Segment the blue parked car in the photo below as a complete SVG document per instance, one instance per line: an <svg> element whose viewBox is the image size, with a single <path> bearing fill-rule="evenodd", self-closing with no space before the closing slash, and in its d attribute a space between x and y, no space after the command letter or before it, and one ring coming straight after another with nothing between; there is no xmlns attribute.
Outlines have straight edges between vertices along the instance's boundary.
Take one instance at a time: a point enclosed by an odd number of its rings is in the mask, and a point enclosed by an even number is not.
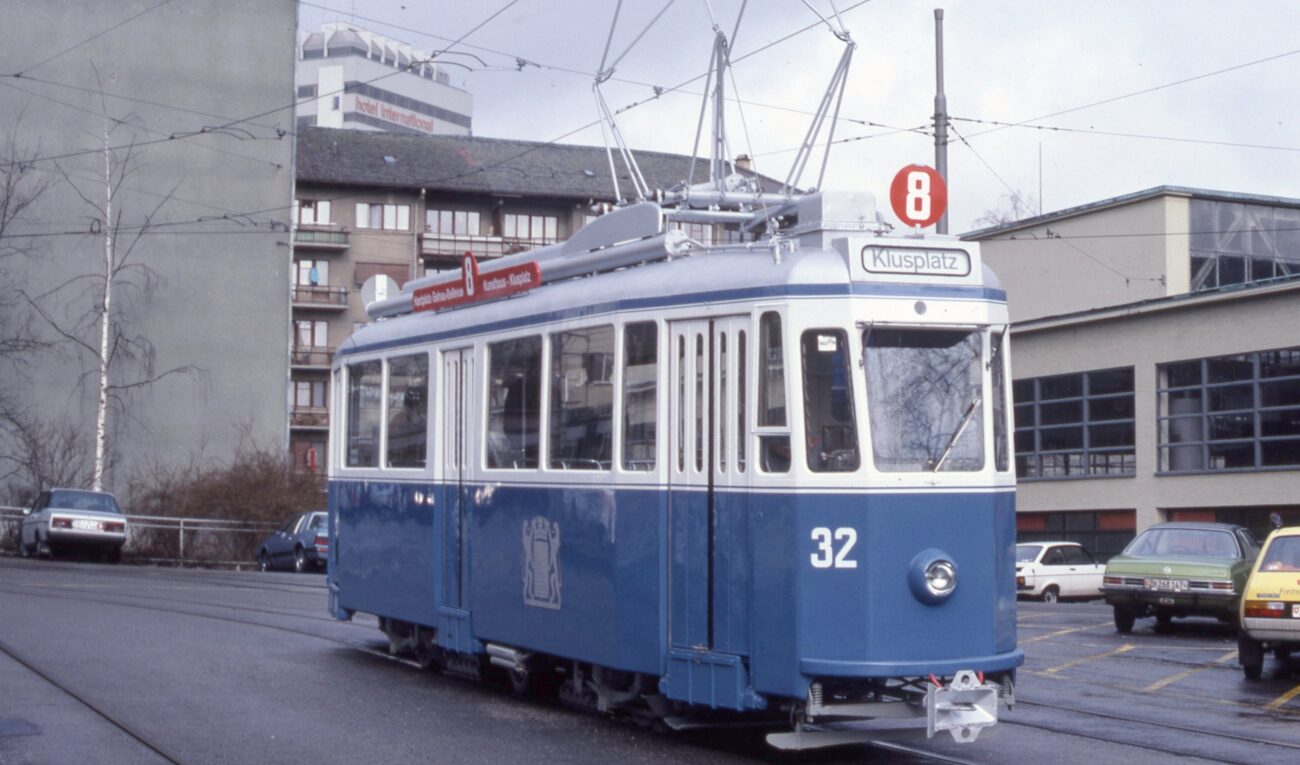
<svg viewBox="0 0 1300 765"><path fill-rule="evenodd" d="M312 569L325 570L328 551L328 513L322 510L303 513L293 518L282 528L266 538L259 548L257 559L259 570L266 571L278 568L293 570L300 573Z"/></svg>

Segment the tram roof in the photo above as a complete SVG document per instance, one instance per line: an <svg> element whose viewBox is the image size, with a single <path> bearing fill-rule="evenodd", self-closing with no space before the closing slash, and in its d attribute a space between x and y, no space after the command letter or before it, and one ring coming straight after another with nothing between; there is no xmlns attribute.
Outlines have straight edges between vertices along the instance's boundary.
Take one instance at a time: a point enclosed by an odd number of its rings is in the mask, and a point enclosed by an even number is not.
<svg viewBox="0 0 1300 765"><path fill-rule="evenodd" d="M340 355L398 346L413 341L474 334L616 314L641 313L643 319L658 310L685 305L718 306L729 302L746 303L810 297L845 297L856 294L914 298L938 298L1005 301L1005 295L992 272L982 266L978 284L950 285L930 281L874 283L853 282L845 256L833 249L801 249L774 257L772 246L757 244L750 249L742 245L713 248L697 254L544 285L516 296L443 311L414 312L368 324L355 332L340 349Z"/></svg>
<svg viewBox="0 0 1300 765"><path fill-rule="evenodd" d="M614 200L609 160L603 147L450 135L414 135L314 127L306 127L298 135L295 172L299 183L433 190L467 193ZM651 188L668 189L686 179L690 169L690 156L637 150L634 157ZM626 191L631 188L626 166L617 152L613 153L621 187ZM694 179L699 182L709 176L708 158L696 158ZM760 178L766 190L779 190L781 183L738 167L736 172Z"/></svg>

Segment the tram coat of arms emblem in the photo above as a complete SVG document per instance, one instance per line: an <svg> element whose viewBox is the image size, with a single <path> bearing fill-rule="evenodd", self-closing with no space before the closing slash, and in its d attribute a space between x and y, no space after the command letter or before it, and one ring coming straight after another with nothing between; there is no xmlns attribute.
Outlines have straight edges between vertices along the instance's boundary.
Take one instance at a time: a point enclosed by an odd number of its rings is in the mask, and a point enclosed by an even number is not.
<svg viewBox="0 0 1300 765"><path fill-rule="evenodd" d="M558 563L558 551L560 544L560 533L559 524L540 516L523 522L524 570L523 579L523 592L526 605L552 609L561 609L561 581Z"/></svg>

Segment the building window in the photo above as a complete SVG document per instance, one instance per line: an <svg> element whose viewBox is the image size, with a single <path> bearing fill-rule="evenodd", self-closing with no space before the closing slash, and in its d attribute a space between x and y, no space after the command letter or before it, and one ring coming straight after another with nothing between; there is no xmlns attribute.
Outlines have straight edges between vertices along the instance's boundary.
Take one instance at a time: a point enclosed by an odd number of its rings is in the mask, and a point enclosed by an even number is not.
<svg viewBox="0 0 1300 765"><path fill-rule="evenodd" d="M1196 291L1213 290L1221 287L1289 278L1300 273L1300 209L1202 199L1192 199L1189 206L1191 274L1191 290Z"/></svg>
<svg viewBox="0 0 1300 765"><path fill-rule="evenodd" d="M322 409L326 407L326 393L327 387L325 381L294 381L294 408L309 408Z"/></svg>
<svg viewBox="0 0 1300 765"><path fill-rule="evenodd" d="M294 273L294 286L312 286L327 285L329 281L329 263L325 260L300 259L296 261Z"/></svg>
<svg viewBox="0 0 1300 765"><path fill-rule="evenodd" d="M521 240L536 244L549 244L558 241L558 218L553 216L506 213L503 217L503 238Z"/></svg>
<svg viewBox="0 0 1300 765"><path fill-rule="evenodd" d="M1292 348L1171 363L1158 366L1160 471L1165 472L1249 469L1300 466L1300 348Z"/></svg>
<svg viewBox="0 0 1300 765"><path fill-rule="evenodd" d="M1016 472L1021 478L1054 478L1105 475L1134 475L1135 468L1134 370L1130 367L1014 381Z"/></svg>
<svg viewBox="0 0 1300 765"><path fill-rule="evenodd" d="M368 203L356 203L356 228L361 229L375 229L405 231L410 230L410 205Z"/></svg>
<svg viewBox="0 0 1300 765"><path fill-rule="evenodd" d="M294 322L296 330L296 346L301 347L328 347L328 321L299 320Z"/></svg>
<svg viewBox="0 0 1300 765"><path fill-rule="evenodd" d="M715 228L712 224L702 223L695 223L679 222L674 224L676 228L686 233L689 238L702 244L715 244Z"/></svg>
<svg viewBox="0 0 1300 765"><path fill-rule="evenodd" d="M329 200L295 200L295 208L294 215L298 225L330 225L330 209L331 205Z"/></svg>
<svg viewBox="0 0 1300 765"><path fill-rule="evenodd" d="M481 234L480 223L480 213L476 211L454 210L441 210L431 209L426 211L426 224L425 232L442 236L477 236Z"/></svg>

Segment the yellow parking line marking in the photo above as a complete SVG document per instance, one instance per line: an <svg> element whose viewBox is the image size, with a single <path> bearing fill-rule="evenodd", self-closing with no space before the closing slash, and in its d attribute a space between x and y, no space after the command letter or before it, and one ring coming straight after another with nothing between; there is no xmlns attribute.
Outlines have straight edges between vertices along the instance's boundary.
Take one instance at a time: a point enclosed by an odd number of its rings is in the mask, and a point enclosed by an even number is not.
<svg viewBox="0 0 1300 765"><path fill-rule="evenodd" d="M1136 644L1125 644L1116 649L1100 654L1081 658L1044 670L1043 674L1052 675L1066 669L1071 668L1089 662L1117 655L1134 649Z"/></svg>
<svg viewBox="0 0 1300 765"><path fill-rule="evenodd" d="M1104 626L1112 625L1113 621L1106 621L1095 625L1071 628L1060 630L1053 632L1022 640L1018 640L1018 644L1022 645L1063 635L1093 629Z"/></svg>
<svg viewBox="0 0 1300 765"><path fill-rule="evenodd" d="M1298 685L1265 706L1266 709L1275 710L1279 709L1294 698L1300 695L1300 685Z"/></svg>
<svg viewBox="0 0 1300 765"><path fill-rule="evenodd" d="M1194 667L1159 680L1142 689L1141 692L1146 693L1152 693L1203 670L1211 668L1212 665L1209 664L1198 667ZM1215 664L1221 664L1229 660L1237 657L1237 651L1234 650L1221 656L1212 663Z"/></svg>

